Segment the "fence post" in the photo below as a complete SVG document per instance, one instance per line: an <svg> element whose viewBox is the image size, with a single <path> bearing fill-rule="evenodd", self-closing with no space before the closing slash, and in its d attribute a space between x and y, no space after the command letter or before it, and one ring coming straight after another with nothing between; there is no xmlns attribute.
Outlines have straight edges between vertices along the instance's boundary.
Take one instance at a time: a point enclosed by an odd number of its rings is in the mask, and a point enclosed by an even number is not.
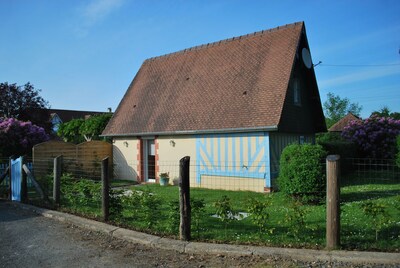
<svg viewBox="0 0 400 268"><path fill-rule="evenodd" d="M53 199L56 205L60 205L60 187L62 171L62 163L63 159L62 155L61 155L54 158L53 175L54 180L53 181Z"/></svg>
<svg viewBox="0 0 400 268"><path fill-rule="evenodd" d="M182 240L189 241L191 238L191 217L190 194L190 184L189 173L190 157L185 155L180 161L179 187L180 199L180 239Z"/></svg>
<svg viewBox="0 0 400 268"><path fill-rule="evenodd" d="M101 165L101 170L102 190L102 209L103 219L104 221L108 221L109 217L109 192L108 165L109 158L107 157L102 160Z"/></svg>
<svg viewBox="0 0 400 268"><path fill-rule="evenodd" d="M326 232L326 249L330 250L339 248L340 244L340 187L339 183L340 169L340 155L329 155L326 159L327 186L327 209Z"/></svg>
<svg viewBox="0 0 400 268"><path fill-rule="evenodd" d="M9 181L9 196L8 194L9 200L12 200L12 177L11 179L12 173L12 161L14 157L15 156L10 156L9 159L9 175L8 173Z"/></svg>
<svg viewBox="0 0 400 268"><path fill-rule="evenodd" d="M21 158L21 191L20 193L21 197L21 201L22 203L26 203L28 198L27 195L27 176L23 169L23 165L26 163L26 159L23 155Z"/></svg>

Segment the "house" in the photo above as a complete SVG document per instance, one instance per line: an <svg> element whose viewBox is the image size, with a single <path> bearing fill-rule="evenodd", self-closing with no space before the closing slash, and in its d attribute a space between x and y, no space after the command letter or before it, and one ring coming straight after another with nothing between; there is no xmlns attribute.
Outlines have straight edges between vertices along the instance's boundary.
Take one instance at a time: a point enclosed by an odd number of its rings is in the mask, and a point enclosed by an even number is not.
<svg viewBox="0 0 400 268"><path fill-rule="evenodd" d="M145 60L129 87L113 116L102 135L113 138L114 175L121 179L129 179L141 182L151 182L158 181L160 172L169 172L172 179L179 176L179 160L185 156L191 156L191 187L203 187L235 190L270 191L278 174L280 155L285 146L292 143L315 142L315 133L327 131L305 29L304 21L280 27L190 48L173 53Z"/></svg>
<svg viewBox="0 0 400 268"><path fill-rule="evenodd" d="M52 123L54 133L55 132L57 132L59 125L62 123L68 122L74 119L86 119L91 116L93 115L97 115L104 114L104 112L85 111L75 110L52 109L49 109L50 118L50 122ZM109 112L112 112L111 111L109 107Z"/></svg>
<svg viewBox="0 0 400 268"><path fill-rule="evenodd" d="M328 129L329 132L333 132L340 133L344 130L344 128L350 124L350 122L355 121L362 121L360 120L362 119L355 115L350 112L348 112L348 114L333 125Z"/></svg>

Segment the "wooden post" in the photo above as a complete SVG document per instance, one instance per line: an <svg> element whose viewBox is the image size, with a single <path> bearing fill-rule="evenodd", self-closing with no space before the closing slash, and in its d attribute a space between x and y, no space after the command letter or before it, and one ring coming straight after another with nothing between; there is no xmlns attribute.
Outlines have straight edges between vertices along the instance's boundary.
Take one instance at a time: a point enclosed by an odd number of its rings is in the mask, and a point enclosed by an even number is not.
<svg viewBox="0 0 400 268"><path fill-rule="evenodd" d="M62 172L62 163L63 159L62 155L61 155L54 158L53 173L53 200L54 202L57 206L60 205L60 188Z"/></svg>
<svg viewBox="0 0 400 268"><path fill-rule="evenodd" d="M12 200L12 178L11 180L12 172L12 161L14 157L15 156L11 156L10 158L9 156L9 175L8 173L9 181L9 196L8 194L9 200Z"/></svg>
<svg viewBox="0 0 400 268"><path fill-rule="evenodd" d="M103 219L104 221L108 221L109 217L109 188L108 169L108 164L109 158L107 157L102 160L101 165L101 170L102 190L102 209Z"/></svg>
<svg viewBox="0 0 400 268"><path fill-rule="evenodd" d="M331 250L336 249L340 247L340 187L339 183L340 169L340 155L329 155L326 159L327 186L327 209L326 232L326 249Z"/></svg>
<svg viewBox="0 0 400 268"><path fill-rule="evenodd" d="M191 238L191 217L190 194L190 184L189 173L190 157L185 155L180 161L179 187L180 199L180 239L182 240L189 241Z"/></svg>
<svg viewBox="0 0 400 268"><path fill-rule="evenodd" d="M27 174L24 172L23 167L24 163L25 165L26 159L25 157L21 157L21 193L20 192L21 197L21 201L22 203L26 203L28 199L27 184Z"/></svg>
<svg viewBox="0 0 400 268"><path fill-rule="evenodd" d="M49 202L47 194L44 193L43 189L39 183L34 177L32 173L30 171L27 165L23 164L25 165L22 165L23 169L24 170L26 174L30 179L36 189L36 190L45 202Z"/></svg>

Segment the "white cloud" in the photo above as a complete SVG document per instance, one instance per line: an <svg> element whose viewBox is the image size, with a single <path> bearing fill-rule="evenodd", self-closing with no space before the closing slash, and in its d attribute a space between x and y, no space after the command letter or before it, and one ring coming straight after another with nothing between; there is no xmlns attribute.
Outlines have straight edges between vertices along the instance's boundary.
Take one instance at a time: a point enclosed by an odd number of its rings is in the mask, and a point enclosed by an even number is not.
<svg viewBox="0 0 400 268"><path fill-rule="evenodd" d="M391 27L379 29L380 30L366 32L362 34L355 35L351 38L347 38L338 40L322 47L317 47L319 48L314 50L318 51L319 56L326 54L334 53L340 51L345 51L349 49L352 49L360 45L371 42L386 42L389 36L397 36L400 30L400 25L396 25Z"/></svg>
<svg viewBox="0 0 400 268"><path fill-rule="evenodd" d="M106 18L112 13L120 8L123 4L125 0L91 0L88 4L84 6L79 10L80 20L77 30L78 35L85 36L92 27Z"/></svg>
<svg viewBox="0 0 400 268"><path fill-rule="evenodd" d="M373 68L371 69L356 72L352 72L344 75L339 76L329 79L319 81L319 88L332 88L337 86L355 83L355 82L366 81L373 79L385 77L397 74L400 74L400 66L393 65L395 66L380 67L376 68L372 67L365 67L368 68Z"/></svg>

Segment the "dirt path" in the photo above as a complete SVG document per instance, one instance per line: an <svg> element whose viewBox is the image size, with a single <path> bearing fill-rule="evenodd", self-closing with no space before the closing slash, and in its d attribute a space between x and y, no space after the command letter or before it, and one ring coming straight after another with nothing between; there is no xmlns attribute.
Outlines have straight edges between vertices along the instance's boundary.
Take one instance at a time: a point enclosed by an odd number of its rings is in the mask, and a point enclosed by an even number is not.
<svg viewBox="0 0 400 268"><path fill-rule="evenodd" d="M46 217L40 216L28 210L19 209L9 203L0 200L0 267L365 267L365 265L356 266L343 263L303 262L293 260L287 260L276 257L272 258L264 258L257 256L229 256L210 254L186 254L171 250L157 249L140 244L136 244L121 240L102 233L92 231ZM380 267L371 265L370 267Z"/></svg>

